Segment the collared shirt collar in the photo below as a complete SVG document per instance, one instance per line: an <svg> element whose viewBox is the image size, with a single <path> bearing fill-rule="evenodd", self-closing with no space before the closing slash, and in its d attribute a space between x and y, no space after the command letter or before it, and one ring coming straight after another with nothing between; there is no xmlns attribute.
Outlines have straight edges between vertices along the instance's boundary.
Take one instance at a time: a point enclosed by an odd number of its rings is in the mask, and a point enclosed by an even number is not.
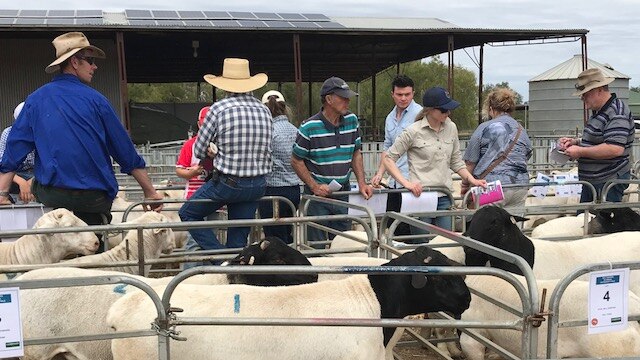
<svg viewBox="0 0 640 360"><path fill-rule="evenodd" d="M329 120L324 116L323 111L324 107L322 107L318 115L320 119L324 124L326 128L331 129L339 128L344 122L344 116L340 115L337 125L335 125Z"/></svg>

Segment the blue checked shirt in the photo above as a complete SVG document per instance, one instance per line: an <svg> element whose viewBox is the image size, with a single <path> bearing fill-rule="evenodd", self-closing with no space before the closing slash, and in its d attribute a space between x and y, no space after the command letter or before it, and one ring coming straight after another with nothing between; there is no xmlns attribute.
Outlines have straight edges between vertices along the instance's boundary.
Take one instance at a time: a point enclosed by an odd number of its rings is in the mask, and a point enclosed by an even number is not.
<svg viewBox="0 0 640 360"><path fill-rule="evenodd" d="M300 185L300 181L291 164L292 151L298 131L296 127L290 123L286 115L281 115L273 118L273 171L266 177L267 186L272 187L283 187Z"/></svg>
<svg viewBox="0 0 640 360"><path fill-rule="evenodd" d="M17 170L17 172L25 172L32 173L33 171L35 160L35 152L31 151ZM5 128L0 136L0 162L5 151L8 138L9 134L11 130L12 126Z"/></svg>
<svg viewBox="0 0 640 360"><path fill-rule="evenodd" d="M224 174L241 177L253 177L267 174L271 171L272 163L272 117L269 109L250 93L230 93L227 97L213 104L207 114L194 147L194 154L197 158L205 159L207 155L207 149L211 141L218 146L218 152L213 161L213 166L219 171Z"/></svg>

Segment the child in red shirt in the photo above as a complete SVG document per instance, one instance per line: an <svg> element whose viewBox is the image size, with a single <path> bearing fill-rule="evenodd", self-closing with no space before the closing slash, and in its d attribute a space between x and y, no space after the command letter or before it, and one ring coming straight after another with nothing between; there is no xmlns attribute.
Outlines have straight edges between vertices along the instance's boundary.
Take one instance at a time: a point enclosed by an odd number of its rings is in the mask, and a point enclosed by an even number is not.
<svg viewBox="0 0 640 360"><path fill-rule="evenodd" d="M193 194L198 189L204 184L205 180L210 173L213 167L212 163L212 159L208 158L204 160L199 159L193 155L193 148L198 134L185 142L180 152L176 165L176 175L187 180L185 188L185 199L189 199ZM199 113L198 122L198 127L199 129L202 125L209 109L209 106L202 108Z"/></svg>

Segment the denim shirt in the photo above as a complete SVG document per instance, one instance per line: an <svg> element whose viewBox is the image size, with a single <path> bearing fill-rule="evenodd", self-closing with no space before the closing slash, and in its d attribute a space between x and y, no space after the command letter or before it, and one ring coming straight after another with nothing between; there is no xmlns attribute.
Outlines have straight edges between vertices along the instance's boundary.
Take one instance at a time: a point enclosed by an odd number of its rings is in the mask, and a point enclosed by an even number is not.
<svg viewBox="0 0 640 360"><path fill-rule="evenodd" d="M474 177L478 177L490 166L492 162L504 153L517 133L520 126L517 121L508 115L502 115L494 119L485 122L479 125L472 135L467 146L463 159L476 164L473 173ZM530 140L525 129L523 129L516 143L505 160L496 166L486 177L487 181L501 180L502 184L521 183L528 182L527 163L532 151Z"/></svg>

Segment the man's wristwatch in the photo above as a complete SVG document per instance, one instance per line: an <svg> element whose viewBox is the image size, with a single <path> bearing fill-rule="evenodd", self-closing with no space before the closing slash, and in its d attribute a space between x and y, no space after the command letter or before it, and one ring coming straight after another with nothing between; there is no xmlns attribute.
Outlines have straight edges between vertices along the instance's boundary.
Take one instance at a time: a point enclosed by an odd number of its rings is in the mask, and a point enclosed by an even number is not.
<svg viewBox="0 0 640 360"><path fill-rule="evenodd" d="M7 191L0 191L0 196L9 197L9 192Z"/></svg>

